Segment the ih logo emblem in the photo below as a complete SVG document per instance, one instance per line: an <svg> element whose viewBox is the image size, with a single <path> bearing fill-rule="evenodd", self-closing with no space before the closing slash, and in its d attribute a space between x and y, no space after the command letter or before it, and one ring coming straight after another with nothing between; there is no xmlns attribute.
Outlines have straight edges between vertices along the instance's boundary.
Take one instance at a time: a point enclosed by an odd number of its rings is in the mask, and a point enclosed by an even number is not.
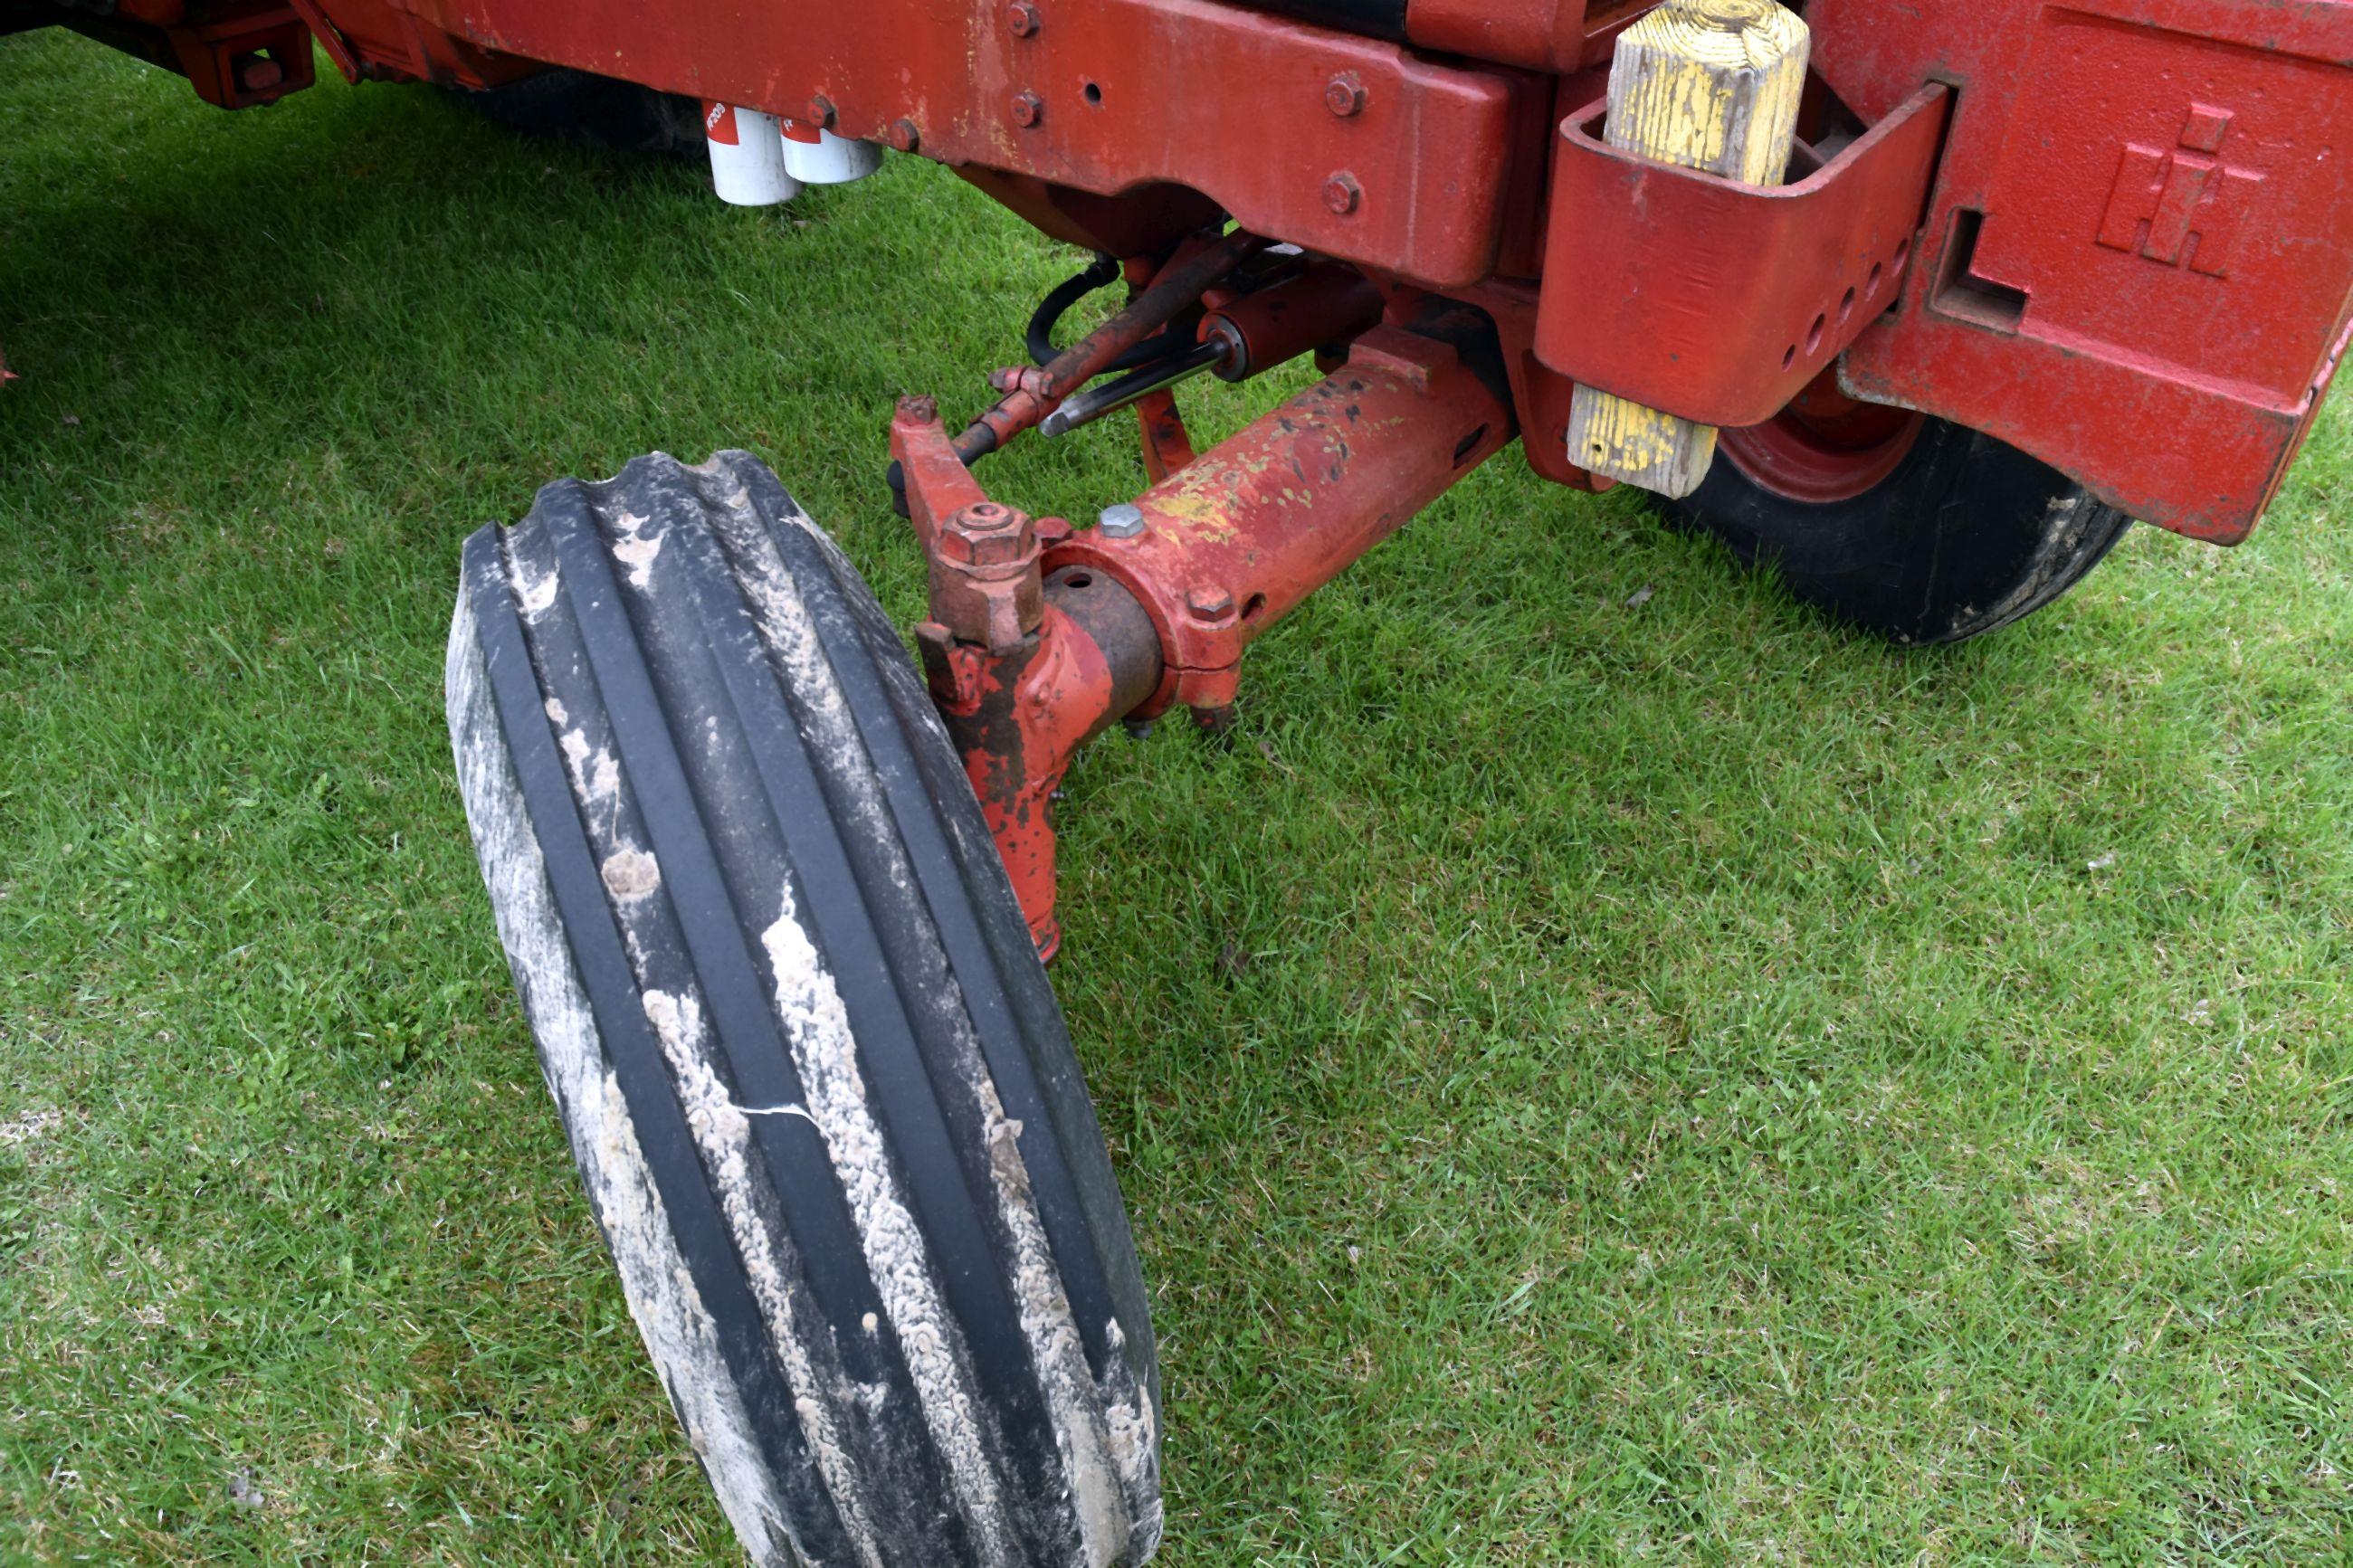
<svg viewBox="0 0 2353 1568"><path fill-rule="evenodd" d="M2193 103L2176 147L2168 150L2127 142L2097 236L2101 245L2211 275L2226 277L2243 218L2264 175L2229 166L2217 157L2233 117L2231 111Z"/></svg>

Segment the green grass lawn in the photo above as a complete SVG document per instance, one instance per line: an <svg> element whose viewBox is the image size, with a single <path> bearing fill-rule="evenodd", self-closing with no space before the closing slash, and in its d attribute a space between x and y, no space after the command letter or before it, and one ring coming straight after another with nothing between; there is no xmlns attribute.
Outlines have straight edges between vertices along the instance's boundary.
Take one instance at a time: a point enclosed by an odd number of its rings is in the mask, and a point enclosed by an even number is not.
<svg viewBox="0 0 2353 1568"><path fill-rule="evenodd" d="M2231 552L2137 529L2081 591L2031 622L1962 649L1899 656L1825 624L1637 505L1546 488L1506 453L1268 638L1251 657L1240 744L1111 739L1081 761L1069 789L1061 991L1137 1223L1167 1380L1168 1563L2335 1563L2353 1556L2353 424L2340 400L2263 531ZM921 574L879 484L892 397L922 389L969 412L1038 295L1073 261L927 163L766 213L720 207L699 170L522 143L425 90L328 84L268 110L223 116L172 79L58 33L0 42L0 342L25 379L0 394L0 1561L514 1563L736 1560L604 1264L496 944L445 757L439 671L461 538L561 473L607 474L639 450L759 452L911 620ZM1129 434L1114 428L993 458L988 482L1031 510L1082 515L1140 487ZM1273 386L1190 396L1212 436L1265 405Z"/></svg>

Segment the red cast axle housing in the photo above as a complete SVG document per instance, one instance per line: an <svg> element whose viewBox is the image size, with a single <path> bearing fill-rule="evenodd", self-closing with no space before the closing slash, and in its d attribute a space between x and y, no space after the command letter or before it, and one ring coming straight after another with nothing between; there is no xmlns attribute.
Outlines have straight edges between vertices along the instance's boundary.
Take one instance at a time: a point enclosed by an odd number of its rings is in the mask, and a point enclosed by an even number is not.
<svg viewBox="0 0 2353 1568"><path fill-rule="evenodd" d="M1058 950L1052 799L1079 748L1115 720L1187 704L1206 724L1222 724L1235 700L1243 647L1514 436L1509 396L1487 318L1464 308L1423 300L1357 339L1345 364L1145 491L1112 524L1079 533L1060 519L1035 520L989 500L950 442L930 399L902 399L892 430L911 516L931 562L931 618L915 628L932 692L959 752L1042 956Z"/></svg>

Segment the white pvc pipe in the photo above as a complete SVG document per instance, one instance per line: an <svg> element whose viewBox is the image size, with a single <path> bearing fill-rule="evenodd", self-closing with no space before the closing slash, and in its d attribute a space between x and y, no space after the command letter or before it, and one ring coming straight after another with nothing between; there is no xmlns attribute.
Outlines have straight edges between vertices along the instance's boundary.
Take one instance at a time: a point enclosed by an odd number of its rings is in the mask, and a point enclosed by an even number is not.
<svg viewBox="0 0 2353 1568"><path fill-rule="evenodd" d="M726 104L705 101L704 122L715 190L722 202L755 207L786 202L799 194L802 184L787 169L778 120L762 111Z"/></svg>
<svg viewBox="0 0 2353 1568"><path fill-rule="evenodd" d="M807 184L848 184L871 174L881 165L881 148L875 143L845 138L814 126L785 119L781 123L786 168L793 177Z"/></svg>

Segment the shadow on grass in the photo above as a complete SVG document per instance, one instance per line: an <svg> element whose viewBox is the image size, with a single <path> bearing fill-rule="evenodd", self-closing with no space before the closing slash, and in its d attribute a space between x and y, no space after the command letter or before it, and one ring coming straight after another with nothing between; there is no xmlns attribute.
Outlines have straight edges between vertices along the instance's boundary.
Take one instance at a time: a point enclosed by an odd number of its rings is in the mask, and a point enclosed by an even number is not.
<svg viewBox="0 0 2353 1568"><path fill-rule="evenodd" d="M1056 973L1146 1251L1169 1387L1170 1563L2336 1560L2353 1464L2328 1392L2349 1385L2346 1184L2353 547L2341 525L2347 421L2332 411L2280 517L2228 558L2139 531L2070 600L1980 645L1900 655L1833 627L1619 496L1573 498L1494 462L1257 646L1237 744L1108 740L1082 759L1065 810L1067 956ZM731 1561L732 1548L639 1356L535 1077L447 779L438 688L459 540L559 472L608 472L638 450L751 447L838 532L901 622L919 609L921 574L878 485L890 399L906 389L971 398L1069 258L918 163L774 214L717 208L694 169L523 144L422 93L324 86L265 114L223 117L97 49L32 37L0 43L0 337L27 378L0 396L0 1120L47 1129L0 1147L0 1370L15 1422L0 1452L0 1554L132 1560ZM1017 447L987 476L1009 500L1081 518L1141 483L1124 437ZM1299 373L1187 396L1213 434L1262 410Z"/></svg>

